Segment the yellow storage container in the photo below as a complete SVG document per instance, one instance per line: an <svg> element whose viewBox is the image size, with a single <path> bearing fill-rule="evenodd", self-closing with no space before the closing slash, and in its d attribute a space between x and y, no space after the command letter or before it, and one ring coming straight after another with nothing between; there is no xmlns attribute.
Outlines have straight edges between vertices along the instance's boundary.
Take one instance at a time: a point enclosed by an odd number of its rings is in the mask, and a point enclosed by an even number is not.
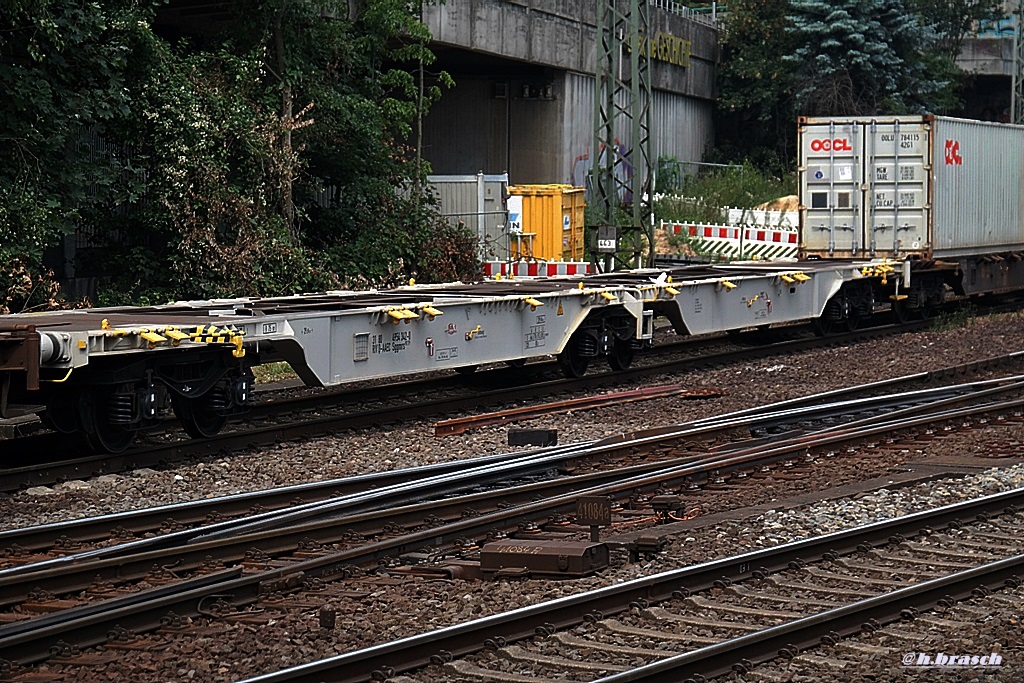
<svg viewBox="0 0 1024 683"><path fill-rule="evenodd" d="M554 261L584 261L585 188L565 184L546 184L542 185L520 185L508 187L508 194L522 196L522 235L518 237L513 236L512 250L513 256Z"/></svg>

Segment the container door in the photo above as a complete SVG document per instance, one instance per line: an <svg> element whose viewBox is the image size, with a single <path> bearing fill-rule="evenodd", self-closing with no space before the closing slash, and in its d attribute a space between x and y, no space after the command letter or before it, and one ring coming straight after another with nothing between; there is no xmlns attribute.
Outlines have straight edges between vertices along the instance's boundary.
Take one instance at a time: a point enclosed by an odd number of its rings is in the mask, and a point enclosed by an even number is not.
<svg viewBox="0 0 1024 683"><path fill-rule="evenodd" d="M902 257L911 252L927 249L927 194L928 172L926 161L928 157L928 127L921 121L893 120L864 122L865 174L868 184L865 220L866 254L872 257L881 256Z"/></svg>
<svg viewBox="0 0 1024 683"><path fill-rule="evenodd" d="M499 260L507 260L509 255L506 223L507 217L505 201L508 178L507 174L484 175L482 205L480 209L482 228L481 242L485 245L489 245L495 258Z"/></svg>
<svg viewBox="0 0 1024 683"><path fill-rule="evenodd" d="M571 187L563 190L562 201L562 212L563 230L561 259L568 261L581 261L584 253L584 237L583 233L585 206L585 197L583 188Z"/></svg>
<svg viewBox="0 0 1024 683"><path fill-rule="evenodd" d="M826 123L813 123L803 126L800 132L801 158L804 162L800 174L800 190L805 209L803 217L803 250L827 257L863 256L864 242L862 211L863 199L861 195L862 177L863 134L861 126L853 122L830 121Z"/></svg>

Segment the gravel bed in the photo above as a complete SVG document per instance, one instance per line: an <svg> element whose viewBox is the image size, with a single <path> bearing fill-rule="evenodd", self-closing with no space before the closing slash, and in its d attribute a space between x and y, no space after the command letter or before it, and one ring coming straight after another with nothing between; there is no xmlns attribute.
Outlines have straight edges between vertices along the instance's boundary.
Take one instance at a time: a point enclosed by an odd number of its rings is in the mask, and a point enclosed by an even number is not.
<svg viewBox="0 0 1024 683"><path fill-rule="evenodd" d="M210 622L209 633L174 642L172 658L149 652L119 651L117 660L98 667L45 664L33 670L59 680L230 681L482 616L732 554L1024 485L1024 465L969 476L788 509L777 508L756 518L704 527L676 538L660 556L627 564L623 553L613 553L613 566L596 576L572 582L539 580L489 583L461 581L413 580L396 584L373 576L336 583L351 594L317 596L335 609L339 618L335 630L320 629L316 609L283 611L267 625ZM507 451L505 427L486 428L442 439L433 437L432 425L407 425L393 428L372 426L357 432L161 470L146 470L24 491L0 500L5 528L302 482L418 465ZM665 383L726 389L728 396L706 401L655 400L533 420L528 426L559 429L559 443L586 440L692 419L831 389L986 358L1022 348L1021 313L974 319L969 328L907 335L664 378ZM895 451L878 458L836 458L819 478L744 488L745 493L702 494L701 505L723 510L728 498L736 505L760 504L862 478L884 474L901 461L919 459L924 453ZM1024 439L1024 427L1012 426L958 433L932 442L924 455L939 456L979 452L989 440ZM417 675L414 680L443 680L429 670Z"/></svg>

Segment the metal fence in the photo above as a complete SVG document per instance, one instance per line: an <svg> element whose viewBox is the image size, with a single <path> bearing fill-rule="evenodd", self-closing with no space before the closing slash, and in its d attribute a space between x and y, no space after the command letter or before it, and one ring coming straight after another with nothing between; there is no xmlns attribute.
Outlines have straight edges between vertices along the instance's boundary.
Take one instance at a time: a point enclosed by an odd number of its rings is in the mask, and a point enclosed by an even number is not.
<svg viewBox="0 0 1024 683"><path fill-rule="evenodd" d="M725 12L725 7L724 3L713 2L706 6L698 8L692 8L682 4L673 0L649 0L650 6L670 12L713 27L717 26L720 13Z"/></svg>

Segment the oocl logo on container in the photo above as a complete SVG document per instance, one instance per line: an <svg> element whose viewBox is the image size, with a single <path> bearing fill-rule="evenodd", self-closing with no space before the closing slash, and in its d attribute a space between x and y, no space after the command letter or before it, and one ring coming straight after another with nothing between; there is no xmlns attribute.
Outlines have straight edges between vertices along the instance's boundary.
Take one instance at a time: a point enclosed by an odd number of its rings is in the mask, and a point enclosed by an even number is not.
<svg viewBox="0 0 1024 683"><path fill-rule="evenodd" d="M835 139L815 139L811 141L810 146L811 151L817 152L826 151L853 151L848 139L842 138Z"/></svg>

